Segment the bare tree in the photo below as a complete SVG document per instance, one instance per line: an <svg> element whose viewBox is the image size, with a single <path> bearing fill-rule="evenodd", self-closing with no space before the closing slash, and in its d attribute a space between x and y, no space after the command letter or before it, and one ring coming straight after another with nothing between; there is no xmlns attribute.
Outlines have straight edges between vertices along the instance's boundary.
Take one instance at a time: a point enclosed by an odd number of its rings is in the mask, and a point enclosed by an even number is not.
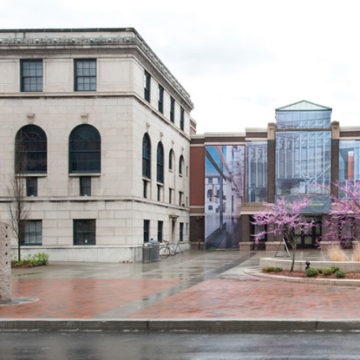
<svg viewBox="0 0 360 360"><path fill-rule="evenodd" d="M21 150L21 144L17 144L16 150L15 155L15 170L13 175L10 181L10 185L8 189L11 200L9 204L10 223L10 227L14 234L17 240L17 258L19 262L21 259L21 246L24 240L25 230L25 222L28 218L29 212L28 205L26 201L26 178L22 174L26 168L26 160L24 154Z"/></svg>

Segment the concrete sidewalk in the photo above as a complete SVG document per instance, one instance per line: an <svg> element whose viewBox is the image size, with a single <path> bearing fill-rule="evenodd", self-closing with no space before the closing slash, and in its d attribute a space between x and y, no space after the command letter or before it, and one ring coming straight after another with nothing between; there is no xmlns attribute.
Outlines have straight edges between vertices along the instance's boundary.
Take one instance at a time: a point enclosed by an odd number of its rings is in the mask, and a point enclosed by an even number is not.
<svg viewBox="0 0 360 360"><path fill-rule="evenodd" d="M192 251L149 264L51 264L47 267L27 269L16 269L13 273L13 297L18 298L35 298L39 300L21 304L0 306L0 329L21 328L42 328L53 324L53 328L97 328L117 327L122 329L137 326L141 329L195 329L199 327L213 329L241 329L245 326L249 329L296 329L300 330L337 329L360 330L360 288L353 287L282 282L277 280L260 278L246 274L244 270L256 267L260 257L270 255L260 252L255 254L239 252L209 252ZM318 251L305 251L298 254L298 258L314 259L325 255Z"/></svg>

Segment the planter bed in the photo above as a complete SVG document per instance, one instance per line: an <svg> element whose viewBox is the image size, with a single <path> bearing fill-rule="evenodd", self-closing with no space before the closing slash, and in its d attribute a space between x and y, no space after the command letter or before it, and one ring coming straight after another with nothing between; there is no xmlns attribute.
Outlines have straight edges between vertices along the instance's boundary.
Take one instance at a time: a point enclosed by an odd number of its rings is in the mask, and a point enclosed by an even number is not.
<svg viewBox="0 0 360 360"><path fill-rule="evenodd" d="M347 261L341 262L313 260L309 260L312 268L318 268L322 269L325 268L329 268L335 266L339 267L341 270L347 274L350 273L360 273L360 262ZM270 266L275 267L280 267L284 270L290 270L291 266L291 259L267 258L260 258L260 269ZM295 272L304 272L306 267L306 260L295 260L294 269Z"/></svg>

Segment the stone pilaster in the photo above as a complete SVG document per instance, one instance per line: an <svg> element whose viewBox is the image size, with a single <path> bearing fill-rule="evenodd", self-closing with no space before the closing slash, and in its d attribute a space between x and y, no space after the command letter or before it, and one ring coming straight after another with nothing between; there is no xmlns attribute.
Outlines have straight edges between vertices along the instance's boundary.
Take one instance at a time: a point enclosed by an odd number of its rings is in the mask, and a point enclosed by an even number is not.
<svg viewBox="0 0 360 360"><path fill-rule="evenodd" d="M10 239L8 235L8 226L0 223L0 303L6 303L11 301L11 254Z"/></svg>

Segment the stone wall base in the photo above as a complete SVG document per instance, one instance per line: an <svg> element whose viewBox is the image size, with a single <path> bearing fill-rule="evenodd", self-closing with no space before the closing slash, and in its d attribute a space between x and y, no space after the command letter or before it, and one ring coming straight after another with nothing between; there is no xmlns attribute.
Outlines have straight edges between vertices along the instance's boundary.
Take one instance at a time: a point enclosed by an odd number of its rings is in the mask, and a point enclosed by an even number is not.
<svg viewBox="0 0 360 360"><path fill-rule="evenodd" d="M265 242L265 250L268 251L277 251L279 249L280 251L284 251L285 249L285 247L282 243L279 248L279 241L274 241L276 242Z"/></svg>
<svg viewBox="0 0 360 360"><path fill-rule="evenodd" d="M68 262L93 262L116 263L127 263L142 262L143 256L143 250L141 245L131 247L109 246L81 246L57 247L35 246L28 247L23 246L21 249L22 258L39 253L40 252L45 253L49 255L49 261ZM181 246L182 250L186 250L190 248L189 243L183 243ZM17 248L12 248L12 253L14 257L17 253Z"/></svg>
<svg viewBox="0 0 360 360"><path fill-rule="evenodd" d="M251 251L253 248L254 242L239 242L239 250L242 251Z"/></svg>

